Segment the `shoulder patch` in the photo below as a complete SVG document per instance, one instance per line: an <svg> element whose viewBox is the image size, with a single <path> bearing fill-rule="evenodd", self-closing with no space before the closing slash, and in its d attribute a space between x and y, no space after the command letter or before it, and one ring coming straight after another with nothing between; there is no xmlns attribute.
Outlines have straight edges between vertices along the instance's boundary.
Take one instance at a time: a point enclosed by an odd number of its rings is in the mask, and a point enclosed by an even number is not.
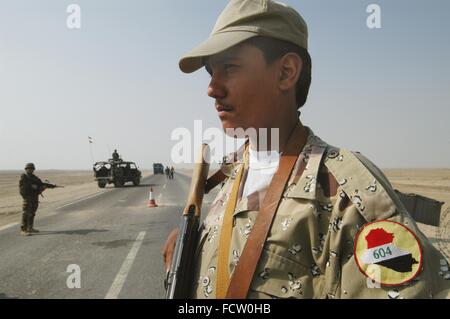
<svg viewBox="0 0 450 319"><path fill-rule="evenodd" d="M354 258L360 270L365 276L378 283L384 286L400 286L414 279L420 273L422 266L422 251L419 241L414 233L408 228L402 224L387 220L374 221L363 226L355 237L354 252Z"/></svg>

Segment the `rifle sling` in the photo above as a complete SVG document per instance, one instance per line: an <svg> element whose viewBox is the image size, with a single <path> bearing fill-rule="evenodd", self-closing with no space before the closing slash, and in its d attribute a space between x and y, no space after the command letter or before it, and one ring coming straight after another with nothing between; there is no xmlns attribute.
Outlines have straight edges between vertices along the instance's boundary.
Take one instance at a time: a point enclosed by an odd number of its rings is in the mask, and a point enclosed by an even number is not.
<svg viewBox="0 0 450 319"><path fill-rule="evenodd" d="M254 225L245 245L238 263L232 275L226 296L227 299L245 299L247 295L269 231L271 227L274 217L282 197L285 188L298 157L306 142L306 132L303 126L298 124L295 128L288 141L285 150L281 156L278 169L272 179L263 201L262 207L255 221ZM304 170L305 165L301 165L300 170Z"/></svg>
<svg viewBox="0 0 450 319"><path fill-rule="evenodd" d="M227 176L220 170L220 169L207 179L205 186L205 194L209 193L209 191L216 187L219 184L225 180Z"/></svg>

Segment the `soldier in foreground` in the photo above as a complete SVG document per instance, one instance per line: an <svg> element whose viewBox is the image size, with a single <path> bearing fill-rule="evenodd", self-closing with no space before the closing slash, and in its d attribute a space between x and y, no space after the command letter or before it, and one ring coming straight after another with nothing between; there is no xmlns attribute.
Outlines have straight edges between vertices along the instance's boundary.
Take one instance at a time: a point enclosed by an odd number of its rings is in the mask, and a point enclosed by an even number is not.
<svg viewBox="0 0 450 319"><path fill-rule="evenodd" d="M224 129L279 128L279 149L272 149L268 155L252 137L236 154L231 155L221 168L225 181L200 229L193 274L183 274L193 278L190 296L194 298L444 298L448 296L450 287L448 262L419 229L396 195L390 183L379 169L361 154L327 144L300 122L298 110L306 101L311 80L311 58L308 52L308 32L306 23L297 11L279 2L248 0L231 0L220 16L209 38L180 60L180 67L183 72L190 73L204 67L211 76L207 94L213 99ZM162 250L167 270L170 266L177 231L173 230Z"/></svg>
<svg viewBox="0 0 450 319"><path fill-rule="evenodd" d="M38 208L39 202L39 196L45 189L59 187L56 185L42 182L41 179L34 175L35 167L34 163L28 163L25 167L26 173L21 175L19 183L19 187L20 193L23 199L23 210L21 226L21 234L25 236L29 236L33 233L37 233L40 231L33 227L35 215Z"/></svg>

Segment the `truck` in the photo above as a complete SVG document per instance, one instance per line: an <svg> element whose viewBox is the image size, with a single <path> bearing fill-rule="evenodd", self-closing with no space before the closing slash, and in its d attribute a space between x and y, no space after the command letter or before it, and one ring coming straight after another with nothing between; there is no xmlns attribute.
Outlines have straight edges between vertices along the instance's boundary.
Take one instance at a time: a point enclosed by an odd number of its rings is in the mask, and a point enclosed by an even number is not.
<svg viewBox="0 0 450 319"><path fill-rule="evenodd" d="M164 175L164 168L163 164L159 163L154 163L153 166L153 171L154 175L160 174Z"/></svg>
<svg viewBox="0 0 450 319"><path fill-rule="evenodd" d="M122 187L125 183L129 182L133 182L133 185L137 186L141 183L142 174L135 163L127 161L110 159L107 161L101 161L94 163L93 168L95 180L98 184L99 188L103 188L107 185L112 183L116 187Z"/></svg>

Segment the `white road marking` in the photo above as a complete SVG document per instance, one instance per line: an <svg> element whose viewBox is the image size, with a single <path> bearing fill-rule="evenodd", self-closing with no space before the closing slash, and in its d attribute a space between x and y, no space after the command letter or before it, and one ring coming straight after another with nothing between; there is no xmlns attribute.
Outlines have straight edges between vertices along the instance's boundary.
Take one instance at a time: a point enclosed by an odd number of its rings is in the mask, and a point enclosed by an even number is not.
<svg viewBox="0 0 450 319"><path fill-rule="evenodd" d="M100 195L104 193L105 192L100 192L77 200L75 201L64 205L56 208L56 209L60 209L65 207L70 206L79 202L95 197Z"/></svg>
<svg viewBox="0 0 450 319"><path fill-rule="evenodd" d="M167 183L165 183L163 187L163 189L165 189L167 185Z"/></svg>
<svg viewBox="0 0 450 319"><path fill-rule="evenodd" d="M13 227L17 225L19 225L19 223L17 222L13 222L15 223L11 223L4 226L0 227L0 231L5 230L9 228Z"/></svg>
<svg viewBox="0 0 450 319"><path fill-rule="evenodd" d="M116 277L105 298L106 299L117 299L120 292L125 282L125 280L131 268L136 257L138 251L142 243L146 233L145 231L141 231L138 235L130 251L122 265Z"/></svg>

